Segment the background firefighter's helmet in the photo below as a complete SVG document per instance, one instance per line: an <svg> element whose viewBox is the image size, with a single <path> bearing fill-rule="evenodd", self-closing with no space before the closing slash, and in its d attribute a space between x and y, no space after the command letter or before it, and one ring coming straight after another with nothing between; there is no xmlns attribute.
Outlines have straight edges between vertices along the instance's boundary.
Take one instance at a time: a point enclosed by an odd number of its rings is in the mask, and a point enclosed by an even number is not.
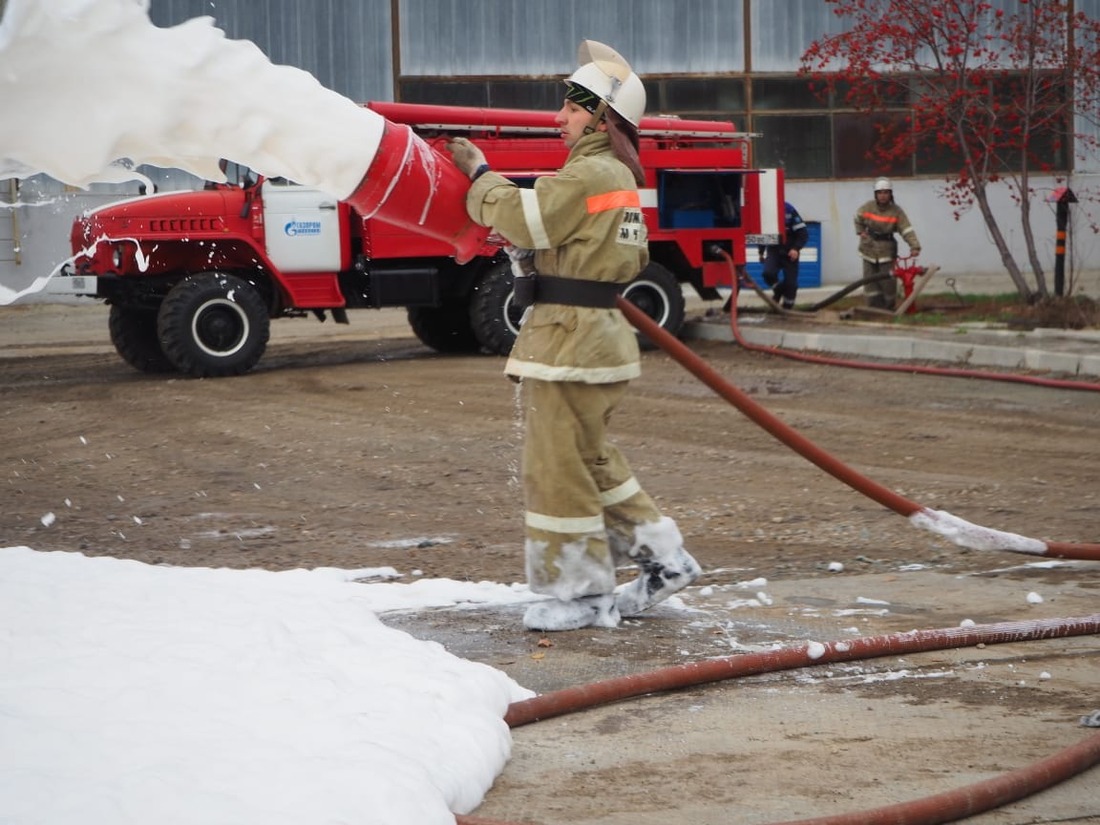
<svg viewBox="0 0 1100 825"><path fill-rule="evenodd" d="M578 87L591 93L636 127L645 111L646 97L644 86L627 61L611 47L596 41L583 40L577 53L580 66L565 82L568 87Z"/></svg>
<svg viewBox="0 0 1100 825"><path fill-rule="evenodd" d="M874 185L874 192L885 191L892 191L892 184L890 180L886 178L879 178Z"/></svg>

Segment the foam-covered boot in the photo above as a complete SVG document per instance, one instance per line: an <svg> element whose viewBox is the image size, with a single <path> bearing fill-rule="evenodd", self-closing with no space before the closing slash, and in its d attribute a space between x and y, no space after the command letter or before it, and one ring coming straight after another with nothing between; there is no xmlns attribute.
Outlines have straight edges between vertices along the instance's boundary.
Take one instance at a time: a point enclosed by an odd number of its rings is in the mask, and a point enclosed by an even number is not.
<svg viewBox="0 0 1100 825"><path fill-rule="evenodd" d="M636 528L636 545L630 556L637 558L641 573L637 579L620 589L616 594L615 602L621 617L630 617L650 608L691 584L698 578L702 571L700 565L683 547L681 534L671 519L664 517L659 521L649 525L641 525Z"/></svg>
<svg viewBox="0 0 1100 825"><path fill-rule="evenodd" d="M523 620L524 625L527 629L545 631L559 631L574 630L590 626L607 627L617 627L620 622L620 615L616 606L616 599L613 594L591 596L565 601L557 599L552 599L532 604L525 613Z"/></svg>
<svg viewBox="0 0 1100 825"><path fill-rule="evenodd" d="M634 616L654 606L679 591L684 589L698 578L702 571L695 559L680 547L673 560L664 562L650 561L640 561L642 573L636 580L627 585L616 594L616 605L622 617Z"/></svg>

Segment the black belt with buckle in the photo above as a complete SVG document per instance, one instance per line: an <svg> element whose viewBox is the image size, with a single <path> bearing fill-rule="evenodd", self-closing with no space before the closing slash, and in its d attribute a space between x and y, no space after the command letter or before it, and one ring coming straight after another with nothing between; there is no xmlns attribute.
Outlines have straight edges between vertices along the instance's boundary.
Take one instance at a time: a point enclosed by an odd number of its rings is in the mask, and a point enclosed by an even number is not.
<svg viewBox="0 0 1100 825"><path fill-rule="evenodd" d="M596 308L614 308L617 297L626 285L622 284L544 275L535 276L533 303L547 303Z"/></svg>

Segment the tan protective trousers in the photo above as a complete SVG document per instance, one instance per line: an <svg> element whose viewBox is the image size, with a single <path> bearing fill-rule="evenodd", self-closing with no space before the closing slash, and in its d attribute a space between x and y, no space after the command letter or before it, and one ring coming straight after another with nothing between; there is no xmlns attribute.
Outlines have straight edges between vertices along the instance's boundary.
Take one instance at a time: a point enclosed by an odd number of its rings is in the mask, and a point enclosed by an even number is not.
<svg viewBox="0 0 1100 825"><path fill-rule="evenodd" d="M882 303L882 308L894 309L897 299L897 279L893 277L894 261L892 260L877 263L863 259L863 279L883 275L892 276L887 279L864 285L863 291L868 300L868 305L872 307Z"/></svg>
<svg viewBox="0 0 1100 825"><path fill-rule="evenodd" d="M607 441L607 427L612 413L627 389L628 381L605 384L574 382L550 382L527 378L522 381L526 413L526 432L522 467L526 512L526 574L532 591L565 600L613 592L615 585L615 566L629 559L636 525L657 521L661 516L655 504L641 488L621 452Z"/></svg>

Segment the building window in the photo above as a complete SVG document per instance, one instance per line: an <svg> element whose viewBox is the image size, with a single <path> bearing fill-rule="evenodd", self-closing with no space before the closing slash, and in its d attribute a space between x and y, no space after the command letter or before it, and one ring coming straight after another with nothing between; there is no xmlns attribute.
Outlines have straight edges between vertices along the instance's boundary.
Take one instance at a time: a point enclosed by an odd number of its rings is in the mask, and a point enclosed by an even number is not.
<svg viewBox="0 0 1100 825"><path fill-rule="evenodd" d="M399 101L411 103L555 111L561 107L564 96L564 90L560 78L550 79L479 79L407 78L399 82Z"/></svg>
<svg viewBox="0 0 1100 825"><path fill-rule="evenodd" d="M780 110L819 110L828 108L828 102L818 95L807 80L802 78L756 77L751 80L752 90L752 109L773 111Z"/></svg>
<svg viewBox="0 0 1100 825"><path fill-rule="evenodd" d="M669 78L647 85L647 92L650 96L650 109L665 114L681 114L685 112L710 113L718 117L729 117L731 113L745 112L746 104L745 79L738 77L707 77L703 78Z"/></svg>
<svg viewBox="0 0 1100 825"><path fill-rule="evenodd" d="M784 168L787 179L859 179L884 174L894 177L953 174L959 167L959 158L932 139L924 141L913 156L898 159L885 166L872 150L883 139L883 130L907 128L908 84L884 81L878 92L889 110L873 115L857 112L843 84L825 96L805 76L762 76L690 76L645 78L649 113L695 119L731 121L737 129L762 134L753 141L753 164L765 168ZM464 78L410 77L398 79L398 100L420 103L556 111L561 105L563 94L560 78ZM1033 170L1066 170L1070 164L1071 131L1065 117L1038 125L1032 130ZM1018 76L999 77L990 94L1017 95ZM1017 158L1005 157L1003 169L1019 163ZM1054 89L1051 108L1057 108L1059 100Z"/></svg>
<svg viewBox="0 0 1100 825"><path fill-rule="evenodd" d="M755 114L752 120L752 131L763 134L753 141L753 165L764 168L783 168L786 178L830 178L831 161L830 118L824 114L807 115L799 114Z"/></svg>
<svg viewBox="0 0 1100 825"><path fill-rule="evenodd" d="M885 173L892 177L910 176L914 173L912 160L908 158L896 160L887 168L883 168L882 160L873 154L875 145L882 140L890 140L885 135L894 134L896 130L907 128L903 113L874 115L855 113L837 113L832 116L833 177L840 179L866 178Z"/></svg>

